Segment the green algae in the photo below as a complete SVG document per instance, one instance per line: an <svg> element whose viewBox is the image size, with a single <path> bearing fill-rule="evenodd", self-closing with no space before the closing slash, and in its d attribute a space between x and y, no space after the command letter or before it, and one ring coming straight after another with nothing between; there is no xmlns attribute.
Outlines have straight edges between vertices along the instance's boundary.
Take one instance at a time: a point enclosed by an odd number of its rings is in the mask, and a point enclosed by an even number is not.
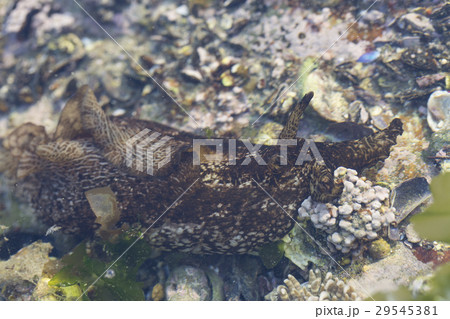
<svg viewBox="0 0 450 319"><path fill-rule="evenodd" d="M374 260L378 260L382 259L386 257L392 252L389 243L386 242L383 238L379 238L379 239L374 241L370 243L369 248L368 247L369 254Z"/></svg>
<svg viewBox="0 0 450 319"><path fill-rule="evenodd" d="M79 245L69 254L62 258L62 262L66 265L50 280L48 284L53 287L58 288L67 300L76 300L80 298L82 300L144 300L144 294L140 283L136 281L136 275L140 266L150 255L150 249L146 243L140 240L129 248L134 241L134 238L121 238L116 244L104 243L103 246L102 256L92 256L87 253L87 245L85 241ZM81 292L76 296L77 291ZM82 292L86 292L85 294L81 295Z"/></svg>
<svg viewBox="0 0 450 319"><path fill-rule="evenodd" d="M285 245L283 241L278 241L267 244L261 248L259 252L259 256L264 265L267 269L271 269L278 265L284 255L284 249Z"/></svg>
<svg viewBox="0 0 450 319"><path fill-rule="evenodd" d="M414 225L414 229L418 232L421 237L430 240L441 241L450 243L450 234L448 231L448 225L450 225L450 197L447 195L450 188L450 173L446 173L438 176L433 179L430 185L433 198L433 203L421 214L413 216L411 220Z"/></svg>

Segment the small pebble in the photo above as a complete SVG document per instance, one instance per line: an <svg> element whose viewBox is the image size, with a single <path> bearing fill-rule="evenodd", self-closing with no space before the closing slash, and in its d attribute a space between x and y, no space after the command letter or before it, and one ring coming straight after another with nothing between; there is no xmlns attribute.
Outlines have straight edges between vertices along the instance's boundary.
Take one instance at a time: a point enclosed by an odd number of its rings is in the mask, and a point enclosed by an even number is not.
<svg viewBox="0 0 450 319"><path fill-rule="evenodd" d="M406 235L408 241L412 243L418 243L422 240L415 230L414 229L412 224L410 224L406 227L405 231Z"/></svg>

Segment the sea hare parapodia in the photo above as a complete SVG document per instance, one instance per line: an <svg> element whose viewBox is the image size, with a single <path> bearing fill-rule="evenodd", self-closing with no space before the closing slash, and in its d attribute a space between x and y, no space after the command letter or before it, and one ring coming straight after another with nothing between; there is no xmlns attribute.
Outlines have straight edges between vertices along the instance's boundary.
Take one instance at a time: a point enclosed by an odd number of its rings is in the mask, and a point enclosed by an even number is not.
<svg viewBox="0 0 450 319"><path fill-rule="evenodd" d="M333 171L340 166L361 170L387 158L391 147L396 144L396 137L402 134L402 122L395 118L387 128L359 140L336 143L315 143L324 161L313 160L294 165L305 140L296 137L300 117L314 95L309 93L293 107L279 139L297 139L297 146L287 146L287 166L278 165L281 146L260 146L259 151L267 165L259 165L254 159L247 165L240 165L248 156L248 149L241 140L236 143L236 165L229 165L227 156L229 140L224 139L224 158L214 162L204 161L198 166L193 163L193 139L202 137L180 131L158 123L130 118L107 117L99 105L92 91L84 85L68 102L63 110L55 133L49 137L43 127L28 123L19 127L5 139L4 146L9 152L11 173L14 177L17 192L31 202L40 218L50 225L60 226L64 231L90 234L99 226L84 193L95 188L109 187L116 196L120 217L117 227L125 223L145 229L155 223L144 236L152 245L168 250L178 250L196 253L212 253L233 254L254 251L264 244L282 238L293 226L293 217L302 201L309 196L318 201L329 201L340 194L343 187L333 180ZM126 166L126 141L145 128L171 138L168 142L172 151L169 163L157 168L153 176L139 172L136 168ZM174 205L173 203L197 178L199 179ZM273 196L288 214L269 198L263 189ZM214 153L214 146L205 146L202 151ZM161 214L172 204L171 208L160 218Z"/></svg>

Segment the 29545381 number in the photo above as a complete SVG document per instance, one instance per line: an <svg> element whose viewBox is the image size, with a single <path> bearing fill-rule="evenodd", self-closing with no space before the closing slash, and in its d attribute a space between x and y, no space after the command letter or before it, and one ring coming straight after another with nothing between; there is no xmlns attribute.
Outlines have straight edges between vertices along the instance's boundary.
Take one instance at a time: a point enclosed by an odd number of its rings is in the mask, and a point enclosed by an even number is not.
<svg viewBox="0 0 450 319"><path fill-rule="evenodd" d="M396 316L394 315L417 316L423 315L430 316L437 316L437 306L422 306L418 305L412 306L414 305L406 306L393 306L376 306L377 309L376 314L378 316Z"/></svg>

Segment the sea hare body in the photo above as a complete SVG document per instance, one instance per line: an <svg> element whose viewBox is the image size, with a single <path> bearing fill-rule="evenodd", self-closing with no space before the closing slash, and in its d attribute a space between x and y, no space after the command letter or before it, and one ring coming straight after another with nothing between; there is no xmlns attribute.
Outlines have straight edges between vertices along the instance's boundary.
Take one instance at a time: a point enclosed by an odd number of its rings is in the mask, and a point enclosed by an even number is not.
<svg viewBox="0 0 450 319"><path fill-rule="evenodd" d="M10 154L9 172L14 177L17 193L30 201L39 216L50 225L57 225L65 231L90 234L100 226L85 194L91 190L107 186L115 195L120 217L115 226L119 229L124 223L144 231L150 227L144 235L150 244L166 250L177 250L195 253L239 254L253 251L267 243L281 238L292 229L296 212L302 201L309 196L318 201L330 201L341 193L343 187L334 181L333 172L339 165L359 170L373 165L389 156L390 149L396 142L396 137L402 133L402 122L395 118L388 128L358 140L338 143L315 143L323 161L312 156L300 165L297 160L306 140L295 137L300 118L312 97L312 93L307 94L292 110L279 140L293 139L297 145L254 146L265 165L249 156L248 142L223 139L223 154L210 161L205 154L214 154L217 146L202 146L200 154L193 146L193 140L203 138L156 123L142 120L107 117L99 105L92 91L84 85L68 102L62 113L57 129L52 136L48 136L43 127L28 123L14 130L3 144ZM153 174L149 175L127 157L127 142L145 129L166 138L165 148L170 147L170 159L164 162L165 154L159 147L154 153ZM156 145L150 141L144 151ZM231 155L234 142L236 146L235 157ZM282 147L286 151L282 157Z"/></svg>

